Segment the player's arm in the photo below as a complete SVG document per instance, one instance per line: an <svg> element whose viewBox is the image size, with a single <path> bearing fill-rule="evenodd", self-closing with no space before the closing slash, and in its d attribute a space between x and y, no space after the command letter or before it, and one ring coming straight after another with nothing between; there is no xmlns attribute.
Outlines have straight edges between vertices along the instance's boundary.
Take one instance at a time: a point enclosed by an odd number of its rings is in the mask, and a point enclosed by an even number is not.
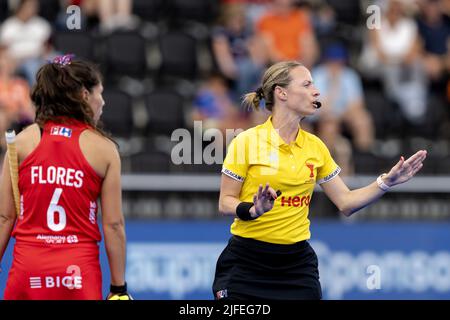
<svg viewBox="0 0 450 320"><path fill-rule="evenodd" d="M242 182L231 178L225 174L222 174L220 191L219 202L219 212L224 215L238 216L237 215L238 206L242 203L239 198L242 185ZM273 202L278 196L274 189L270 187L268 183L264 187L260 185L257 191L254 195L252 203L248 203L248 211L252 219L255 219L273 208L274 202ZM242 219L242 215L238 217Z"/></svg>
<svg viewBox="0 0 450 320"><path fill-rule="evenodd" d="M109 164L103 181L101 193L102 222L104 234L104 238L106 250L109 262L111 277L111 285L116 286L121 286L125 284L125 276L126 242L124 219L122 212L121 187L121 166L119 154L115 147L111 144L107 150L107 156L109 160Z"/></svg>
<svg viewBox="0 0 450 320"><path fill-rule="evenodd" d="M0 182L0 263L2 258L8 244L11 234L16 218L16 214L14 202L13 198L13 194L10 175L8 154L6 154L3 162L2 175Z"/></svg>
<svg viewBox="0 0 450 320"><path fill-rule="evenodd" d="M376 181L365 187L353 190L350 190L339 176L336 176L335 178L327 182L320 184L325 193L328 197L344 215L349 216L355 212L365 207L375 201L385 193L379 186ZM405 161L402 156L398 163L385 175L381 179L386 186L391 187L403 183L411 179L422 167L427 154L426 151L421 150Z"/></svg>

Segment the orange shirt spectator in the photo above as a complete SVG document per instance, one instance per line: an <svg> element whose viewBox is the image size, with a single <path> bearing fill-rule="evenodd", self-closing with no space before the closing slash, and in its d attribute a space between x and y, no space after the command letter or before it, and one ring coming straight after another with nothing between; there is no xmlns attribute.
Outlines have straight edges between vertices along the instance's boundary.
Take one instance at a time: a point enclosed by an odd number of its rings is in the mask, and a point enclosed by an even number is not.
<svg viewBox="0 0 450 320"><path fill-rule="evenodd" d="M32 118L33 114L32 105L29 95L30 93L29 88L27 84L24 80L17 78L8 81L4 81L0 80L0 109L13 121L18 121L24 118Z"/></svg>
<svg viewBox="0 0 450 320"><path fill-rule="evenodd" d="M296 9L289 13L285 16L269 14L263 16L257 25L257 29L271 38L274 43L275 47L280 55L280 60L296 60L302 53L302 49L298 40L302 34L311 32L311 28L307 17L305 13L298 9Z"/></svg>
<svg viewBox="0 0 450 320"><path fill-rule="evenodd" d="M306 11L294 7L286 1L282 1L277 6L277 1L275 1L272 8L258 21L256 27L257 33L264 38L268 46L269 54L273 61L292 60L298 60L306 65L312 65L315 61L317 54L317 46L309 17Z"/></svg>
<svg viewBox="0 0 450 320"><path fill-rule="evenodd" d="M0 46L0 112L1 114L4 121L6 121L5 125L8 126L12 123L25 122L34 118L34 112L30 96L30 92L28 84L24 79L16 77L14 74L16 63L14 59L10 55L7 47Z"/></svg>

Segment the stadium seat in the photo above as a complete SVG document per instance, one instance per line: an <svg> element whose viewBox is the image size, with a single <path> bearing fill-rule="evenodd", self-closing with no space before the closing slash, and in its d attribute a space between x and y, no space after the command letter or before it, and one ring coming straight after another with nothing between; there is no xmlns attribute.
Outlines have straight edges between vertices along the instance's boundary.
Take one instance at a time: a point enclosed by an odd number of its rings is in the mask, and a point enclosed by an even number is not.
<svg viewBox="0 0 450 320"><path fill-rule="evenodd" d="M133 0L133 8L132 10L134 14L138 16L142 19L149 22L155 22L159 20L164 16L165 2L162 0Z"/></svg>
<svg viewBox="0 0 450 320"><path fill-rule="evenodd" d="M73 53L77 57L89 60L94 60L94 41L92 37L89 33L85 32L73 32L75 31L66 32L57 32L54 36L54 45L56 50L65 53Z"/></svg>
<svg viewBox="0 0 450 320"><path fill-rule="evenodd" d="M130 138L133 132L133 117L132 98L126 93L117 89L111 88L105 88L103 95L105 102L103 113L101 118L104 124L105 129L109 132L111 132L114 137L125 138Z"/></svg>
<svg viewBox="0 0 450 320"><path fill-rule="evenodd" d="M170 155L163 152L151 150L146 150L137 154L130 156L131 172L150 173L152 172L157 173L165 173L169 172L171 162Z"/></svg>
<svg viewBox="0 0 450 320"><path fill-rule="evenodd" d="M219 1L205 0L170 0L169 4L170 8L170 12L174 15L172 17L179 21L188 20L208 24L215 20L218 12Z"/></svg>
<svg viewBox="0 0 450 320"><path fill-rule="evenodd" d="M185 127L184 122L183 98L176 92L165 89L160 90L155 90L144 97L145 101L145 105L148 117L148 122L146 132L149 134L153 133L170 135L175 129Z"/></svg>
<svg viewBox="0 0 450 320"><path fill-rule="evenodd" d="M402 126L403 122L400 112L385 96L381 88L379 89L368 89L364 90L365 102L367 109L371 115L374 123L376 137L380 139L385 139L392 136L397 137L401 136L403 130Z"/></svg>
<svg viewBox="0 0 450 320"><path fill-rule="evenodd" d="M108 36L105 41L105 45L104 49L106 70L107 74L114 77L127 76L138 78L141 78L145 76L147 72L146 49L146 43L144 38L136 31L117 31Z"/></svg>
<svg viewBox="0 0 450 320"><path fill-rule="evenodd" d="M0 0L0 24L4 20L9 16L8 7L8 0Z"/></svg>
<svg viewBox="0 0 450 320"><path fill-rule="evenodd" d="M39 0L39 15L44 18L52 24L52 23L56 21L57 17L61 10L60 2L62 2L59 0Z"/></svg>
<svg viewBox="0 0 450 320"><path fill-rule="evenodd" d="M327 0L327 3L333 8L337 15L337 21L352 25L357 25L361 21L362 13L361 9L361 5L359 1L353 1L331 0Z"/></svg>
<svg viewBox="0 0 450 320"><path fill-rule="evenodd" d="M447 158L440 159L434 163L435 173L443 175L450 175L450 157L445 157ZM426 163L428 160L429 159L425 160L425 166L427 165Z"/></svg>
<svg viewBox="0 0 450 320"><path fill-rule="evenodd" d="M385 157L364 152L358 152L356 149L353 154L353 159L355 171L355 174L370 175L374 174L378 174L385 171L389 169L398 161L397 156L393 157Z"/></svg>
<svg viewBox="0 0 450 320"><path fill-rule="evenodd" d="M193 80L198 75L197 48L196 40L189 35L180 31L172 31L159 35L159 48L161 56L161 64L159 68L159 76L163 78L178 77Z"/></svg>

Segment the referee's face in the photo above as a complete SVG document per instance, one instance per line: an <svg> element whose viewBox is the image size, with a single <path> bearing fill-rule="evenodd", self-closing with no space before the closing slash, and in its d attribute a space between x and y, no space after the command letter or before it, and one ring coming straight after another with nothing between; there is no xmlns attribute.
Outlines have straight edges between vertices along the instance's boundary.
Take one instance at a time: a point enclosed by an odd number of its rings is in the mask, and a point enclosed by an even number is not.
<svg viewBox="0 0 450 320"><path fill-rule="evenodd" d="M290 74L292 79L289 85L285 89L285 99L288 109L292 110L302 116L313 115L317 110L313 103L318 100L320 94L317 88L314 86L313 81L311 74L308 69L302 66L300 66L291 70Z"/></svg>

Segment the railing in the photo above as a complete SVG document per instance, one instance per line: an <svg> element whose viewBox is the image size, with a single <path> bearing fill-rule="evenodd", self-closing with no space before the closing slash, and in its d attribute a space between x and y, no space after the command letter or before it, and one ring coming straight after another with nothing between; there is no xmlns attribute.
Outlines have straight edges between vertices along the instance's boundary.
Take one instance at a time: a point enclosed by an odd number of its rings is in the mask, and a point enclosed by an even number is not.
<svg viewBox="0 0 450 320"><path fill-rule="evenodd" d="M171 191L194 192L215 192L219 191L220 183L220 174L128 174L122 175L122 187L124 191ZM450 176L418 176L403 184L395 186L389 192L399 192L438 193L450 193ZM376 176L357 175L359 176L343 178L350 189L353 189L366 186L376 180ZM321 192L323 190L316 185L315 191Z"/></svg>

